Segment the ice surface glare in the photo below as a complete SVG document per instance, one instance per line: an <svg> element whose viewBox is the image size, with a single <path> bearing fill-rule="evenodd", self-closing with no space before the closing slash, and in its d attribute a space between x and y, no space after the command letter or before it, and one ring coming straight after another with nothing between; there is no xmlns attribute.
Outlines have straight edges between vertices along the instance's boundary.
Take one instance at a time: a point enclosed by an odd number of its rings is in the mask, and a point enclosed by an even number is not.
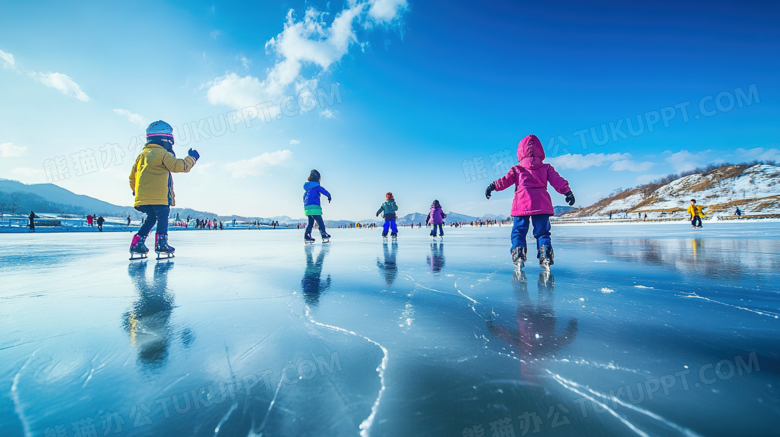
<svg viewBox="0 0 780 437"><path fill-rule="evenodd" d="M515 436L523 435L525 412L539 415L539 435L683 436L728 435L773 435L780 415L778 384L780 336L780 223L706 223L701 231L684 224L554 225L555 264L547 275L534 262L534 241L529 238L529 262L524 272L515 272L509 253L509 227L445 229L445 240L430 241L427 230L402 228L397 243L383 243L378 230L332 230L332 243L303 246L302 232L293 230L190 231L170 233L178 254L172 261L127 261L130 234L0 234L0 435L57 435L57 426L71 436L95 426L95 435L293 436L464 436L481 426L485 436L499 432L500 420L511 418Z"/></svg>

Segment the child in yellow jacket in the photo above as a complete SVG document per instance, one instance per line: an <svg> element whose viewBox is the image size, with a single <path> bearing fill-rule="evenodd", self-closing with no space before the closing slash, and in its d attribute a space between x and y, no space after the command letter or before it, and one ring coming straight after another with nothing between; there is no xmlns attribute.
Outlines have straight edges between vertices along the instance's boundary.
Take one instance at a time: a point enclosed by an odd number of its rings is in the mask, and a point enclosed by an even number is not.
<svg viewBox="0 0 780 437"><path fill-rule="evenodd" d="M696 204L696 200L691 198L690 204L687 211L690 215L691 223L693 228L702 228L702 222L701 217L706 217L706 213L703 211L705 207Z"/></svg>
<svg viewBox="0 0 780 437"><path fill-rule="evenodd" d="M152 228L156 224L155 252L161 253L172 253L176 250L168 245L167 236L170 208L175 205L175 197L173 187L172 173L182 172L186 173L190 171L200 157L197 151L190 149L187 156L183 159L177 159L173 150L174 141L172 127L164 121L158 121L149 125L147 129L147 142L134 164L129 177L130 186L135 197L134 208L148 216L137 233L133 238L130 249L131 254L146 254L149 250L145 245L145 240Z"/></svg>

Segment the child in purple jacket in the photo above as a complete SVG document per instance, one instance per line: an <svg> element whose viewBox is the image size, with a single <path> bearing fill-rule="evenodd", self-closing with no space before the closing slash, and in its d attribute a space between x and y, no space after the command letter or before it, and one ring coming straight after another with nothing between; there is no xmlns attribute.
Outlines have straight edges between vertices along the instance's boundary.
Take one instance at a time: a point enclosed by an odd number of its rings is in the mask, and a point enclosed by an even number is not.
<svg viewBox="0 0 780 437"><path fill-rule="evenodd" d="M548 181L557 192L566 196L566 202L570 205L574 205L575 199L567 181L559 175L551 165L543 163L545 156L542 144L535 135L528 135L519 142L517 154L519 163L510 169L505 176L491 183L487 188L485 194L488 200L491 196L492 191L501 191L515 184L515 193L511 212L514 222L511 235L512 245L511 253L514 263L522 269L526 260L526 238L531 222L533 222L533 234L537 242L537 257L540 261L540 265L548 269L554 262L554 256L551 244L550 217L555 214L547 187Z"/></svg>
<svg viewBox="0 0 780 437"><path fill-rule="evenodd" d="M442 207L438 200L434 200L433 204L431 206L430 211L426 218L426 224L432 224L433 228L430 235L434 239L437 235L437 228L438 226L439 236L443 239L443 224L444 220L447 216L443 211Z"/></svg>

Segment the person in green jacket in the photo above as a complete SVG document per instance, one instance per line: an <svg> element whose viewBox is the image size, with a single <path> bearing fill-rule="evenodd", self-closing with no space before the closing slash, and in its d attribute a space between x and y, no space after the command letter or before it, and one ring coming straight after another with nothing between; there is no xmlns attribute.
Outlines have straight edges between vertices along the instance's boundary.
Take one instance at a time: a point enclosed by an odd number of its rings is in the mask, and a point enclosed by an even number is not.
<svg viewBox="0 0 780 437"><path fill-rule="evenodd" d="M386 200L380 207L376 214L377 218L382 212L384 215L384 222L382 236L386 239L389 229L392 229L391 237L396 239L398 232L396 222L396 214L398 207L391 192L387 192L386 195Z"/></svg>

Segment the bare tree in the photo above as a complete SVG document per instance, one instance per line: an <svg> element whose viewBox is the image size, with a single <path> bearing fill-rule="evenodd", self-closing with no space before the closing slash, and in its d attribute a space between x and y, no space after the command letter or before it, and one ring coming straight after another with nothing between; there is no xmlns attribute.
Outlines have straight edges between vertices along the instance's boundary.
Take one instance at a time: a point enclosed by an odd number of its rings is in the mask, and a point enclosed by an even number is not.
<svg viewBox="0 0 780 437"><path fill-rule="evenodd" d="M17 210L21 208L21 206L18 193L13 193L11 196L11 202L9 206L8 204L8 208L11 210L11 214L16 214Z"/></svg>

